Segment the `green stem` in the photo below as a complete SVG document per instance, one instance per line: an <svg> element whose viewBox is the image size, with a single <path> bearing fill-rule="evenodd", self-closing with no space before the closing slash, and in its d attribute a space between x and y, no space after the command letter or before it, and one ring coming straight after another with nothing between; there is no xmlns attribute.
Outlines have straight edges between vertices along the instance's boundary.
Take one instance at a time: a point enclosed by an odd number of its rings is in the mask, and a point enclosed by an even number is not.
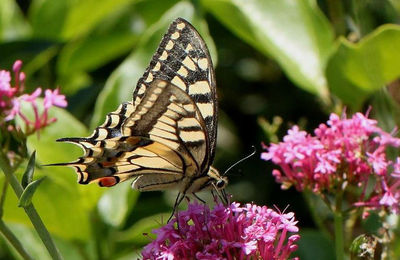
<svg viewBox="0 0 400 260"><path fill-rule="evenodd" d="M339 260L344 260L344 236L343 229L344 225L342 207L343 193L342 191L338 191L336 195L336 203L335 208L333 213L334 215L335 238L335 245L336 259Z"/></svg>
<svg viewBox="0 0 400 260"><path fill-rule="evenodd" d="M333 238L328 230L324 224L321 217L318 213L317 209L316 208L316 202L315 202L313 197L311 196L315 195L311 192L309 191L305 191L302 193L307 205L312 218L314 222L317 226L319 230L329 237Z"/></svg>
<svg viewBox="0 0 400 260"><path fill-rule="evenodd" d="M46 247L49 253L53 259L59 260L63 259L58 250L48 231L45 226L37 212L32 203L27 206L24 209L35 229L39 235L42 241ZM18 199L20 198L23 191L23 188L14 174L12 169L9 164L8 160L2 151L0 151L0 166L6 176L7 180L10 184L16 194Z"/></svg>
<svg viewBox="0 0 400 260"><path fill-rule="evenodd" d="M21 243L12 232L5 224L1 218L0 220L0 231L1 233L5 238L14 248L21 256L24 259L29 260L33 260L33 259L24 248L22 244Z"/></svg>
<svg viewBox="0 0 400 260"><path fill-rule="evenodd" d="M328 10L329 16L332 23L335 29L336 35L345 35L346 31L346 27L344 9L342 0L327 0Z"/></svg>

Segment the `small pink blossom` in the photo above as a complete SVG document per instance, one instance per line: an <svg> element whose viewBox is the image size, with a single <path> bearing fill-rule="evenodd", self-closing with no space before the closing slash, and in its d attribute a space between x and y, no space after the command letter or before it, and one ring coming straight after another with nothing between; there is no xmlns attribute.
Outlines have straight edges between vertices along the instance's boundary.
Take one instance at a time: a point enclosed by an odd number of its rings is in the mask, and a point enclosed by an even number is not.
<svg viewBox="0 0 400 260"><path fill-rule="evenodd" d="M345 114L342 118L335 114L331 114L326 124L322 124L314 130L314 135L309 134L295 126L289 130L283 141L277 144L263 145L266 150L260 157L264 160L269 160L280 166L280 170L275 169L272 173L278 183L282 183L282 188L293 186L299 191L309 189L317 193L335 193L337 186L346 183L346 187L352 187L351 189L359 189L361 196L354 198L353 205L367 207L371 209L378 209L383 207L397 213L400 196L400 158L394 161L388 158L385 152L388 147L400 147L400 139L395 137L381 129L377 124L376 120L371 119L360 113L356 113L350 118L346 118ZM374 189L368 193L366 188L371 178L375 179Z"/></svg>
<svg viewBox="0 0 400 260"><path fill-rule="evenodd" d="M296 234L288 234L298 232L297 224L292 213L281 214L264 206L263 207L252 204L241 205L235 202L226 207L221 204L216 205L212 211L205 205L195 204L189 204L188 210L177 213L175 218L164 226L152 232L158 236L142 250L143 259L252 259L279 260L288 259L291 253L297 249L296 243L300 236Z"/></svg>
<svg viewBox="0 0 400 260"><path fill-rule="evenodd" d="M20 112L20 103L19 99L15 98L11 100L12 104L12 109L7 113L9 114L5 117L5 121L8 121L14 119Z"/></svg>
<svg viewBox="0 0 400 260"><path fill-rule="evenodd" d="M10 73L9 72L4 70L0 70L0 91L3 92L7 92L9 91L11 87L10 83L11 79Z"/></svg>
<svg viewBox="0 0 400 260"><path fill-rule="evenodd" d="M0 70L0 118L4 118L0 121L0 125L5 124L3 123L15 119L18 115L25 123L25 133L28 135L39 130L56 121L56 118L48 118L48 110L53 106L65 107L68 105L64 95L59 94L59 88L53 91L49 89L45 89L45 96L43 100L43 105L40 104L39 98L42 94L42 90L40 87L35 89L31 94L23 94L24 89L25 75L21 70L22 68L22 61L18 60L13 64L14 80L14 86L11 85L12 78L10 71ZM32 109L35 118L31 119L21 111L22 103L29 103Z"/></svg>
<svg viewBox="0 0 400 260"><path fill-rule="evenodd" d="M47 107L47 109L51 107L52 106L65 107L67 106L67 102L64 95L60 95L59 93L59 89L58 88L53 91L49 89L48 88L45 92L44 104L45 110Z"/></svg>

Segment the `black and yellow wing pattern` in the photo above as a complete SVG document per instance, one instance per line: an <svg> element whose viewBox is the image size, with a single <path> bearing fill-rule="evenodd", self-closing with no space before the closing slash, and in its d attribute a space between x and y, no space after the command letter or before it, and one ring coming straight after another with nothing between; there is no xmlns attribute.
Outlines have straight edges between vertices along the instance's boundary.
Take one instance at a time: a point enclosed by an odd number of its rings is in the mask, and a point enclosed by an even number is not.
<svg viewBox="0 0 400 260"><path fill-rule="evenodd" d="M176 189L183 194L194 193L208 187L223 188L227 182L225 176L220 176L217 170L211 166L215 152L217 129L217 102L215 76L210 55L204 41L194 27L184 19L178 18L169 27L143 76L138 81L132 101L121 104L117 110L108 114L104 123L95 129L91 137L81 138L62 138L57 141L75 143L82 147L85 154L75 162L58 164L71 166L75 168L78 174L78 182L82 184L98 182L100 186L112 186L120 182L133 178L132 187L141 191Z"/></svg>

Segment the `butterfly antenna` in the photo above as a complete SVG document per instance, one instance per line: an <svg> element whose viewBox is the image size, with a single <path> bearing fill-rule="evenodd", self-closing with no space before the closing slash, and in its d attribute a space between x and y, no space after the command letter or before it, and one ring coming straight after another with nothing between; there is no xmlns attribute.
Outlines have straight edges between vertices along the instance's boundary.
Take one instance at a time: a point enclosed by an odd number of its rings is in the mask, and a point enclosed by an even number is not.
<svg viewBox="0 0 400 260"><path fill-rule="evenodd" d="M256 150L256 149L254 145L252 145L253 151L252 153L248 155L236 162L232 165L224 172L222 176L224 176L234 167L240 163L253 156L254 154L255 156Z"/></svg>

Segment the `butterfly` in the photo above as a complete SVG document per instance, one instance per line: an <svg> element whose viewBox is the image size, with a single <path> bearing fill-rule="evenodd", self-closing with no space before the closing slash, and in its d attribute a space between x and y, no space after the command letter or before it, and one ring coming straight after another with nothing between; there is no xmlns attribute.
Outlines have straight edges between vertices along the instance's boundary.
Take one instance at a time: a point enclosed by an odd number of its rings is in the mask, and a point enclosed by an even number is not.
<svg viewBox="0 0 400 260"><path fill-rule="evenodd" d="M82 147L85 154L74 162L55 164L74 167L78 175L78 181L81 185L96 182L101 186L109 187L133 178L132 188L141 191L149 191L175 189L179 191L175 206L179 204L187 194L194 194L202 190L213 188L221 191L228 182L227 178L219 173L212 165L215 153L217 130L217 116L218 112L215 76L211 58L206 44L194 27L184 19L178 17L169 27L143 76L138 80L132 101L121 104L116 111L107 114L105 122L94 130L91 136L83 138L61 138L56 141L73 143Z"/></svg>

